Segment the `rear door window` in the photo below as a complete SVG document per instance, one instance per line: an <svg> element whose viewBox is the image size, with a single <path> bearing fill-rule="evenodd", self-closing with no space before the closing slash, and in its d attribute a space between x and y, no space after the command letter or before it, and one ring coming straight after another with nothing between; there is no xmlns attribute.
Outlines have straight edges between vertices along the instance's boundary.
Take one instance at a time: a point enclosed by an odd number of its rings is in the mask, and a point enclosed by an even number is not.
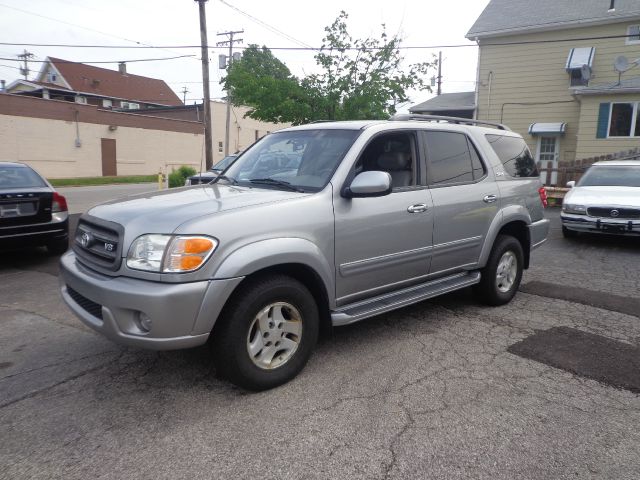
<svg viewBox="0 0 640 480"><path fill-rule="evenodd" d="M453 132L427 131L424 135L428 160L428 176L430 185L441 185L473 182L483 177L485 173L484 167L474 147L464 134Z"/></svg>
<svg viewBox="0 0 640 480"><path fill-rule="evenodd" d="M525 177L538 177L539 175L536 164L525 142L522 138L501 135L487 134L486 137L490 145L499 158L506 172L512 177L518 178Z"/></svg>

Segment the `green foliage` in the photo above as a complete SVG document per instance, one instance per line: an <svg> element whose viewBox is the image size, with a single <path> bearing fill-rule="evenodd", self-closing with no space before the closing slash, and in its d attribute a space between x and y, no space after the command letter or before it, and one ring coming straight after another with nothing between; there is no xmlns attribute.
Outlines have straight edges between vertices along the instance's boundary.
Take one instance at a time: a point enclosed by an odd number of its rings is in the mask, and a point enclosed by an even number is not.
<svg viewBox="0 0 640 480"><path fill-rule="evenodd" d="M189 177L197 174L197 172L194 168L187 166L182 166L177 169L171 172L168 177L169 188L181 187L185 185L185 180Z"/></svg>
<svg viewBox="0 0 640 480"><path fill-rule="evenodd" d="M85 177L49 179L47 180L55 187L82 186L117 184L140 183L157 182L158 180L157 174L153 175L118 176Z"/></svg>
<svg viewBox="0 0 640 480"><path fill-rule="evenodd" d="M320 51L314 56L323 73L309 75L302 79L294 77L285 64L276 58L268 48L252 45L246 50L242 59L232 64L222 82L234 104L251 106L248 116L262 121L299 123L321 120L385 119L395 112L395 105L408 101L407 90L420 88L430 91L430 87L424 82L429 70L436 65L435 57L429 62L411 65L403 72L399 47L401 40L398 36L388 37L383 24L379 38L353 39L347 29L347 15L343 10L333 23L324 29L326 34Z"/></svg>
<svg viewBox="0 0 640 480"><path fill-rule="evenodd" d="M182 166L177 169L180 174L185 180L189 177L197 174L197 170L192 167L186 166Z"/></svg>

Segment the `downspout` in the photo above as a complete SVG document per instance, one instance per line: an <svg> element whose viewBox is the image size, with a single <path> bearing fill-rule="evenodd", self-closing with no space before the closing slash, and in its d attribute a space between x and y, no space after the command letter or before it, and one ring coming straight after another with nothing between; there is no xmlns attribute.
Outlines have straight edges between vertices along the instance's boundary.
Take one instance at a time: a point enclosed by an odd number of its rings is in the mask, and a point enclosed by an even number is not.
<svg viewBox="0 0 640 480"><path fill-rule="evenodd" d="M492 83L493 77L493 73L491 70L488 75L488 85L487 106L487 120L490 120L490 115L491 97Z"/></svg>
<svg viewBox="0 0 640 480"><path fill-rule="evenodd" d="M479 102L480 94L479 90L481 86L480 81L480 75L481 55L481 51L478 38L474 39L478 45L478 56L476 73L475 94L475 109L473 114L473 118L477 120L479 111Z"/></svg>
<svg viewBox="0 0 640 480"><path fill-rule="evenodd" d="M75 146L79 148L82 145L80 137L79 126L79 111L78 109L74 109L74 114L76 126L76 133Z"/></svg>

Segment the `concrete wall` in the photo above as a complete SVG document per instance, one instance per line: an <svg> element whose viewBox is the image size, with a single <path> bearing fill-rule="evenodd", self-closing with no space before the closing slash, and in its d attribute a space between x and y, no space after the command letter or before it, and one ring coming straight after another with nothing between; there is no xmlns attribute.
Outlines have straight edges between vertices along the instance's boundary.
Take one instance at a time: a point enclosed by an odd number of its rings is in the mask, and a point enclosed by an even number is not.
<svg viewBox="0 0 640 480"><path fill-rule="evenodd" d="M199 169L203 156L204 137L201 124L190 122L103 111L92 106L8 95L0 95L0 161L19 161L31 165L47 178L102 176L101 138L116 139L117 175L147 175L157 173L161 168L170 170L181 165L189 165ZM77 137L80 141L80 147L76 146Z"/></svg>
<svg viewBox="0 0 640 480"><path fill-rule="evenodd" d="M616 148L616 143L595 139L595 130L589 135L587 127L580 127L582 122L597 121L597 111L594 118L591 106L581 113L581 101L587 98L571 95L569 74L564 70L570 49L577 47L596 47L591 85L617 81L618 75L613 69L614 59L620 55L626 55L630 60L640 57L640 45L628 45L625 38L615 38L518 45L492 45L498 43L518 42L625 35L629 25L639 22L626 22L613 24L484 39L480 41L478 99L477 119L504 122L523 136L535 154L538 139L527 134L529 125L536 122L567 122L567 130L560 143L560 160L573 160L584 151L595 149L602 153L610 153L609 147ZM626 74L625 78L637 76L639 70L632 70ZM617 95L609 95L607 101L616 101ZM578 145L578 141L591 143L590 147ZM640 93L634 98L640 101Z"/></svg>

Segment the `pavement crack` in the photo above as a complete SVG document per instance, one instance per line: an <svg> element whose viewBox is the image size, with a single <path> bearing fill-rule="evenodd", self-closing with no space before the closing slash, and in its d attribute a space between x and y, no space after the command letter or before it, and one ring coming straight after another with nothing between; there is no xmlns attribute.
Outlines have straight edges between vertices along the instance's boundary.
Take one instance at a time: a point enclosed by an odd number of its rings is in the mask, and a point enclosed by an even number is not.
<svg viewBox="0 0 640 480"><path fill-rule="evenodd" d="M43 366L22 371L2 377L0 381L38 371L57 366L71 364L83 360L94 357L105 355L112 353L116 353L116 350L110 350L88 355L74 359L55 363L49 364Z"/></svg>
<svg viewBox="0 0 640 480"><path fill-rule="evenodd" d="M121 353L118 357L107 362L84 371L60 381L48 386L36 390L17 398L11 400L0 405L0 410L22 401L39 395L40 394L62 385L99 370L107 366L120 360L123 354Z"/></svg>

